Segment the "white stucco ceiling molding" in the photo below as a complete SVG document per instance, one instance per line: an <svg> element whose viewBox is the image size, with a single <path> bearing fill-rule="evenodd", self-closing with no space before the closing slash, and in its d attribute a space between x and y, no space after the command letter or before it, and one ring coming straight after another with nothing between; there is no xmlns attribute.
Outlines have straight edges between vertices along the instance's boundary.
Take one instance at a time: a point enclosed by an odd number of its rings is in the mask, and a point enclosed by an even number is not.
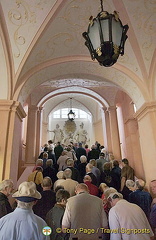
<svg viewBox="0 0 156 240"><path fill-rule="evenodd" d="M105 100L110 104L108 105L113 105L115 100L116 92L120 89L117 87L111 86L111 83L94 81L85 79L77 79L77 81L76 83L74 78L73 80L74 80L73 82L70 78L69 81L63 79L63 80L60 80L47 82L42 84L36 88L34 90L31 94L31 102L33 105L37 105L40 100L44 97L51 92L61 88L67 87L71 87L72 85L75 89L78 87L88 88L89 89L98 94L102 96L104 96ZM61 81L64 83L62 84L60 84ZM56 81L58 83L55 85ZM56 87L56 86L60 86L61 87ZM68 81L68 85L67 83Z"/></svg>

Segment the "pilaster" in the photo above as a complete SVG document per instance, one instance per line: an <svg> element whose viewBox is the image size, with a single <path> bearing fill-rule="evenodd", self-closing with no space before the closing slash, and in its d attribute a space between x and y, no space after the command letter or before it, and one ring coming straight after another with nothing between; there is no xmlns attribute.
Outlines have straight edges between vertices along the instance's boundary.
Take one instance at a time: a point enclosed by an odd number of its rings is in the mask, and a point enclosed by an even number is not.
<svg viewBox="0 0 156 240"><path fill-rule="evenodd" d="M127 157L129 161L130 159L130 164L135 170L135 175L139 178L145 178L143 165L142 160L141 149L140 147L139 132L137 119L136 119L132 117L125 121L125 126L127 134L126 139Z"/></svg>
<svg viewBox="0 0 156 240"><path fill-rule="evenodd" d="M142 157L143 164L145 175L146 182L148 183L152 180L155 179L156 167L156 159L155 161L156 155L156 102L149 102L151 103L146 103L138 110L134 116L138 121L139 133L140 138L140 142Z"/></svg>
<svg viewBox="0 0 156 240"><path fill-rule="evenodd" d="M18 167L20 159L21 149L22 143L21 139L22 125L22 119L26 117L26 113L25 113L23 108L19 102L11 100L0 100L0 137L1 135L0 142L0 180L8 178L13 178L11 179L15 182L17 181L18 171Z"/></svg>
<svg viewBox="0 0 156 240"><path fill-rule="evenodd" d="M36 140L37 118L37 113L38 107L34 106L35 105L32 105L28 106L28 112L27 129L26 146L26 164L34 164L36 159L35 158L36 144Z"/></svg>
<svg viewBox="0 0 156 240"><path fill-rule="evenodd" d="M114 106L112 106L108 108L110 124L110 131L112 147L112 151L115 158L116 159L121 159L121 154L120 145L119 134L117 118L116 107Z"/></svg>
<svg viewBox="0 0 156 240"><path fill-rule="evenodd" d="M103 109L104 117L105 127L104 125L105 129L104 134L105 143L105 147L108 152L112 152L112 146L111 139L110 126L109 113L107 108L105 106Z"/></svg>
<svg viewBox="0 0 156 240"><path fill-rule="evenodd" d="M35 158L37 159L40 153L41 147L41 138L42 126L41 122L42 124L42 113L43 107L39 107L37 111L37 119L36 134L36 147Z"/></svg>

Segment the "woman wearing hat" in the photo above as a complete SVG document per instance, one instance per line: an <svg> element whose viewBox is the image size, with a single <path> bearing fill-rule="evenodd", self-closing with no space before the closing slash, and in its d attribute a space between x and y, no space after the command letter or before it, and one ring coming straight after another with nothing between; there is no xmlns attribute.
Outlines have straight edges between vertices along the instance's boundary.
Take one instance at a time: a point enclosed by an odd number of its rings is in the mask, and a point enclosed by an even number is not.
<svg viewBox="0 0 156 240"><path fill-rule="evenodd" d="M32 240L50 240L49 236L45 235L44 234L44 229L47 225L45 221L33 213L32 208L36 201L41 198L41 194L36 190L36 186L34 182L24 182L19 185L18 191L13 194L12 197L16 198L17 204L17 208L12 213L8 214L0 219L0 240Z"/></svg>

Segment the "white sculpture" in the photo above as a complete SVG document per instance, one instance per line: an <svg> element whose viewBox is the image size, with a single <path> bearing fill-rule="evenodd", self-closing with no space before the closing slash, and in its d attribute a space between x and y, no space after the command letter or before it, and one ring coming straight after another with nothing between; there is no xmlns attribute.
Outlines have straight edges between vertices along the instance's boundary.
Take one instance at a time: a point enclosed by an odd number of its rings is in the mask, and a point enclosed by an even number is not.
<svg viewBox="0 0 156 240"><path fill-rule="evenodd" d="M81 144L85 145L87 140L87 136L85 135L87 135L87 131L83 129L84 125L82 122L80 125L80 129L76 132L75 137L76 142L83 143Z"/></svg>
<svg viewBox="0 0 156 240"><path fill-rule="evenodd" d="M66 146L70 144L71 140L73 143L73 133L69 133L68 135L64 140L64 145L66 145Z"/></svg>
<svg viewBox="0 0 156 240"><path fill-rule="evenodd" d="M56 124L56 129L55 129L51 131L48 132L54 132L54 135L53 142L56 143L60 142L61 143L64 137L63 131L58 127L60 127L59 124Z"/></svg>

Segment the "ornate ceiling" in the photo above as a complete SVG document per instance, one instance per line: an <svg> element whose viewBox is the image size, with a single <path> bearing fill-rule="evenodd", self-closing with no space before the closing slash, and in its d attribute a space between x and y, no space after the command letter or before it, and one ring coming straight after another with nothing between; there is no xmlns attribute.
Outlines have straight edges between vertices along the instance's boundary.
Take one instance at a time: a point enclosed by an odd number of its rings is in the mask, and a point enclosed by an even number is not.
<svg viewBox="0 0 156 240"><path fill-rule="evenodd" d="M98 63L91 60L88 50L85 46L82 32L87 31L88 20L91 15L96 16L100 9L100 1L96 0L12 0L1 0L0 11L1 34L0 49L1 59L3 60L0 69L7 83L0 92L0 94L4 94L4 90L8 87L9 90L6 95L10 99L18 100L24 105L29 97L33 105L46 105L46 100L50 101L51 109L56 107L71 96L74 96L76 101L82 105L92 113L95 108L95 101L105 105L113 105L117 91L120 89L128 94L139 109L145 101L150 101L154 100L156 94L153 86L156 80L155 75L155 50L156 36L155 32L156 0L104 0L104 9L109 12L118 11L123 24L129 24L128 39L125 46L125 55L119 58L118 62L113 66L109 68L101 67Z"/></svg>

